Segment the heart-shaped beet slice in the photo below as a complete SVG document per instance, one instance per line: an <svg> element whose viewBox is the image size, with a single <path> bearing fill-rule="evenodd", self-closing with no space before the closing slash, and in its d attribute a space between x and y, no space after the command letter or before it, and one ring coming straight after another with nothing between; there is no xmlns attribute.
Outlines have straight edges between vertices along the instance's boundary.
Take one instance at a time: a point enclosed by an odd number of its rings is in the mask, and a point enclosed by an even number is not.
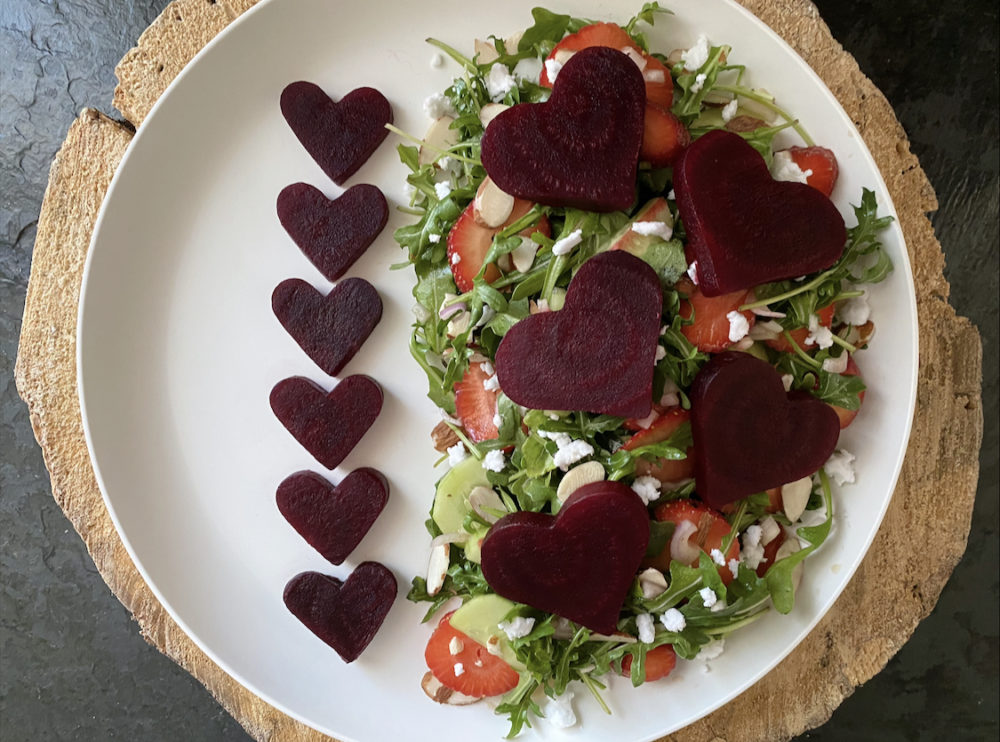
<svg viewBox="0 0 1000 742"><path fill-rule="evenodd" d="M686 249L688 262L696 262L699 287L705 296L716 296L774 281L806 275L829 267L841 256L847 240L844 219L830 200L817 190L805 184L773 180L762 156L739 135L717 129L700 138L685 150L674 168L674 188L687 239Z"/></svg>
<svg viewBox="0 0 1000 742"><path fill-rule="evenodd" d="M312 360L327 374L335 376L355 354L382 318L382 302L376 289L362 278L349 278L339 282L325 297L308 283L299 279L288 279L279 284L272 294L272 309L282 325Z"/></svg>
<svg viewBox="0 0 1000 742"><path fill-rule="evenodd" d="M347 558L371 528L387 502L389 491L385 477L375 469L361 468L351 472L336 487L315 472L303 471L290 475L277 488L276 501L279 511L300 535L329 561L339 565Z"/></svg>
<svg viewBox="0 0 1000 742"><path fill-rule="evenodd" d="M643 135L646 87L636 64L620 51L604 47L590 47L574 54L560 71L549 100L545 103L516 105L500 114L490 122L481 140L481 160L488 174L501 190L517 197L552 206L567 206L596 211L612 211L627 209L634 201L638 158Z"/></svg>
<svg viewBox="0 0 1000 742"><path fill-rule="evenodd" d="M358 566L346 581L316 572L304 572L291 579L285 587L283 598L286 607L313 633L337 652L345 662L353 662L371 642L384 620L397 594L397 581L389 569L377 562L364 562Z"/></svg>
<svg viewBox="0 0 1000 742"><path fill-rule="evenodd" d="M330 281L335 281L355 262L374 241L388 220L388 205L382 192L376 186L365 184L355 185L334 200L327 199L321 191L306 183L295 183L283 189L277 198L277 212L279 220L289 235L315 267Z"/></svg>
<svg viewBox="0 0 1000 742"><path fill-rule="evenodd" d="M831 407L808 394L799 392L786 393L779 373L769 364L745 353L729 351L714 356L697 374L690 392L693 443L698 455L695 461L696 490L702 499L717 509L747 496L792 482L814 473L825 463L835 448L840 432L839 418Z"/></svg>
<svg viewBox="0 0 1000 742"><path fill-rule="evenodd" d="M383 94L372 88L364 87L353 90L338 102L333 101L318 85L300 80L285 87L280 98L280 108L288 124L305 149L334 182L342 184L368 159L389 133L385 126L393 121L391 106Z"/></svg>
<svg viewBox="0 0 1000 742"><path fill-rule="evenodd" d="M533 409L576 410L643 419L651 410L653 372L662 311L661 285L655 271L646 263L624 251L611 251L594 256L583 264L569 285L564 307L560 311L537 314L522 319L505 335L497 350L495 365L501 390L516 403Z"/></svg>
<svg viewBox="0 0 1000 742"><path fill-rule="evenodd" d="M622 605L646 551L649 537L649 515L641 498L622 482L598 482L578 488L566 501L556 516L524 511L504 516L492 526L482 544L482 571L487 582L498 595L565 617L595 631L608 634L614 632Z"/></svg>
<svg viewBox="0 0 1000 742"><path fill-rule="evenodd" d="M335 469L360 440L379 414L383 400L382 390L376 382L367 376L355 375L343 379L328 393L312 381L303 377L290 377L279 382L271 391L270 402L273 412L290 433L322 464L329 469Z"/></svg>

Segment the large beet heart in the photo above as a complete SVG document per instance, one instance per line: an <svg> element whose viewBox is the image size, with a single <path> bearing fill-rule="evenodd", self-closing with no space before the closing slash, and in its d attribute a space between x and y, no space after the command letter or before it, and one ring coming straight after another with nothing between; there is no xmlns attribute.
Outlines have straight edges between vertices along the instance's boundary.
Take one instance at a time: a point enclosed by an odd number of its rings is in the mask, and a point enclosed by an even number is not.
<svg viewBox="0 0 1000 742"><path fill-rule="evenodd" d="M566 501L556 516L524 511L505 516L492 526L482 544L482 570L487 583L499 595L544 611L555 613L600 633L612 633L615 629L621 607L646 551L649 537L649 516L643 501L627 486L619 482L598 482L578 488Z"/></svg>
<svg viewBox="0 0 1000 742"><path fill-rule="evenodd" d="M377 291L370 283L360 278L348 278L335 286L325 297L308 283L299 279L288 279L279 284L272 294L272 309L283 326L312 360L327 374L335 376L354 355L381 319L382 303Z"/></svg>
<svg viewBox="0 0 1000 742"><path fill-rule="evenodd" d="M716 355L699 371L690 390L692 436L698 454L695 462L696 490L703 500L717 508L750 495L797 480L814 473L825 463L835 448L840 432L839 418L830 406L806 393L785 393L779 373L767 363L744 353L731 351Z"/></svg>
<svg viewBox="0 0 1000 742"><path fill-rule="evenodd" d="M584 263L570 283L564 307L560 311L533 315L518 322L505 336L498 349L495 364L500 387L508 397L519 404L536 409L575 410L638 418L650 414L653 372L662 310L662 295L658 276L648 264L624 251L613 251L596 255Z"/></svg>
<svg viewBox="0 0 1000 742"><path fill-rule="evenodd" d="M301 377L290 377L279 382L271 391L270 402L273 412L294 437L322 464L329 469L335 469L360 440L379 414L383 400L382 390L376 382L367 376L355 375L343 379L328 394L320 387L308 379Z"/></svg>
<svg viewBox="0 0 1000 742"><path fill-rule="evenodd" d="M306 150L333 181L341 185L366 161L388 134L385 124L393 121L391 106L379 91L364 87L353 90L338 102L334 102L321 88L310 82L300 81L287 85L280 96L280 107L283 115L294 133Z"/></svg>
<svg viewBox="0 0 1000 742"><path fill-rule="evenodd" d="M715 296L773 281L797 277L827 268L841 256L846 242L846 231L843 219L831 201L819 191L805 184L772 180L763 157L737 134L716 129L695 141L681 156L674 169L674 189L687 237L687 257L689 262L696 261L699 287L705 296Z"/></svg>
<svg viewBox="0 0 1000 742"><path fill-rule="evenodd" d="M384 227L388 218L388 207L385 197L376 186L365 184L355 185L334 200L327 199L321 191L305 183L295 183L283 189L277 198L277 213L281 224L306 256L328 280L335 281L355 262L372 243Z"/></svg>
<svg viewBox="0 0 1000 742"><path fill-rule="evenodd" d="M313 472L303 471L290 475L279 485L276 495L276 502L280 512L303 538L333 564L341 564L361 541L385 506L389 492L386 478L375 469L361 468L351 472L335 487L323 477Z"/></svg>
<svg viewBox="0 0 1000 742"><path fill-rule="evenodd" d="M597 211L613 211L627 209L634 201L638 157L643 134L645 102L645 83L637 66L623 53L606 47L590 47L575 53L560 71L547 103L514 105L491 121L481 140L481 162L493 181L505 192L518 197L553 206L568 206Z"/></svg>
<svg viewBox="0 0 1000 742"><path fill-rule="evenodd" d="M358 566L346 581L315 572L304 572L291 579L285 587L283 599L286 606L306 627L338 653L345 662L353 662L370 643L384 620L397 594L397 584L391 570L376 562L364 562Z"/></svg>

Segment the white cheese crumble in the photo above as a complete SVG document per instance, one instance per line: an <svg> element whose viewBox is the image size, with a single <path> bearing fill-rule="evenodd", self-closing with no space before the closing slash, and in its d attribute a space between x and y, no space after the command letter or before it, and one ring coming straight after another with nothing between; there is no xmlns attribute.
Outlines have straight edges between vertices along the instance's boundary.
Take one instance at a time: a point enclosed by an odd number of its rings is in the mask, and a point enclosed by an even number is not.
<svg viewBox="0 0 1000 742"><path fill-rule="evenodd" d="M456 636L451 638L449 645L449 653L452 655L456 655L462 652L464 648L464 644L460 638Z"/></svg>
<svg viewBox="0 0 1000 742"><path fill-rule="evenodd" d="M430 63L432 68L441 68L445 62L444 57L441 53L437 53L432 56Z"/></svg>
<svg viewBox="0 0 1000 742"><path fill-rule="evenodd" d="M571 702L575 694L573 691L566 691L559 697L549 699L545 704L542 710L544 717L552 727L563 729L572 727L577 723L577 719L572 707Z"/></svg>
<svg viewBox="0 0 1000 742"><path fill-rule="evenodd" d="M744 314L735 310L727 313L726 317L729 322L729 330L728 339L733 343L738 342L746 336L750 329L749 322Z"/></svg>
<svg viewBox="0 0 1000 742"><path fill-rule="evenodd" d="M535 618L517 616L508 621L502 621L498 623L498 627L512 640L522 638L531 633L535 622Z"/></svg>
<svg viewBox="0 0 1000 742"><path fill-rule="evenodd" d="M552 440L556 443L558 448L561 449L569 445L572 441L571 437L566 432L553 432L541 430L537 430L536 433L540 438Z"/></svg>
<svg viewBox="0 0 1000 742"><path fill-rule="evenodd" d="M694 45L682 53L681 58L686 70L693 71L699 69L708 61L710 53L710 48L708 39L706 35L700 34Z"/></svg>
<svg viewBox="0 0 1000 742"><path fill-rule="evenodd" d="M449 465L453 467L468 457L468 453L463 444L460 442L455 444L447 449Z"/></svg>
<svg viewBox="0 0 1000 742"><path fill-rule="evenodd" d="M483 468L489 471L498 472L502 471L506 465L506 461L503 452L499 450L493 450L486 453L482 462Z"/></svg>
<svg viewBox="0 0 1000 742"><path fill-rule="evenodd" d="M667 352L664 346L658 344L656 350L654 359L654 363L658 363L666 357Z"/></svg>
<svg viewBox="0 0 1000 742"><path fill-rule="evenodd" d="M651 644L655 639L655 630L652 616L646 612L636 617L636 621L639 641L646 644Z"/></svg>
<svg viewBox="0 0 1000 742"><path fill-rule="evenodd" d="M574 440L565 446L561 446L553 458L555 465L565 472L573 464L594 453L593 447L584 440Z"/></svg>
<svg viewBox="0 0 1000 742"><path fill-rule="evenodd" d="M497 375L493 374L483 381L484 390L489 391L498 391L500 388Z"/></svg>
<svg viewBox="0 0 1000 742"><path fill-rule="evenodd" d="M456 112L449 98L441 93L434 93L426 98L423 103L423 110L429 119L436 120L444 116L455 116Z"/></svg>
<svg viewBox="0 0 1000 742"><path fill-rule="evenodd" d="M867 323L871 314L871 309L868 299L868 293L866 289L862 296L854 297L848 299L841 302L837 308L836 313L839 319L846 324L857 326Z"/></svg>
<svg viewBox="0 0 1000 742"><path fill-rule="evenodd" d="M661 482L654 477L648 476L640 476L634 481L631 488L642 500L646 505L656 500L660 495Z"/></svg>
<svg viewBox="0 0 1000 742"><path fill-rule="evenodd" d="M509 91L516 87L517 83L506 66L498 63L492 66L485 80L488 92L491 98L495 102L500 102Z"/></svg>
<svg viewBox="0 0 1000 742"><path fill-rule="evenodd" d="M495 370L493 366L489 361L484 359L484 360L480 362L480 367L484 374L490 376L494 374Z"/></svg>
<svg viewBox="0 0 1000 742"><path fill-rule="evenodd" d="M497 413L494 414L492 421L495 427L499 429L502 425L502 418L498 411Z"/></svg>
<svg viewBox="0 0 1000 742"><path fill-rule="evenodd" d="M462 257L459 252L454 252L451 257L451 261L450 261L452 265L456 265L461 262Z"/></svg>
<svg viewBox="0 0 1000 742"><path fill-rule="evenodd" d="M712 660L718 658L724 652L725 640L720 638L720 639L710 642L702 647L697 656L698 659L705 660Z"/></svg>
<svg viewBox="0 0 1000 742"><path fill-rule="evenodd" d="M836 449L824 465L824 469L829 477L835 481L838 486L855 482L855 472L853 464L856 457L845 449Z"/></svg>
<svg viewBox="0 0 1000 742"><path fill-rule="evenodd" d="M675 189L671 188L667 195L667 199L672 201L676 201Z"/></svg>
<svg viewBox="0 0 1000 742"><path fill-rule="evenodd" d="M693 283L697 286L699 283L697 272L697 260L688 265L687 274Z"/></svg>
<svg viewBox="0 0 1000 742"><path fill-rule="evenodd" d="M705 587L700 590L699 593L703 601L704 606L710 608L716 604L718 600L718 598L714 590L710 587Z"/></svg>
<svg viewBox="0 0 1000 742"><path fill-rule="evenodd" d="M671 239L672 235L672 227L664 221L639 221L632 224L631 230L641 235L648 236L656 236L666 241Z"/></svg>
<svg viewBox="0 0 1000 742"><path fill-rule="evenodd" d="M763 532L760 525L754 524L747 528L744 533L743 543L744 549L747 545L754 546L758 545L761 543Z"/></svg>
<svg viewBox="0 0 1000 742"><path fill-rule="evenodd" d="M691 86L689 92L693 93L697 93L701 91L707 79L707 75L703 73L698 73L700 74L696 75L695 82Z"/></svg>
<svg viewBox="0 0 1000 742"><path fill-rule="evenodd" d="M722 119L724 123L729 123L732 119L736 117L738 109L738 101L735 99L726 104L721 111Z"/></svg>
<svg viewBox="0 0 1000 742"><path fill-rule="evenodd" d="M451 192L450 184L446 182L437 182L434 187L437 198L440 200L447 198Z"/></svg>
<svg viewBox="0 0 1000 742"><path fill-rule="evenodd" d="M728 565L730 572L734 578L738 576L739 564L739 560L735 558L729 560Z"/></svg>
<svg viewBox="0 0 1000 742"><path fill-rule="evenodd" d="M790 374L785 374L781 376L781 381L785 391L788 392L791 390L792 385L794 381L794 376Z"/></svg>
<svg viewBox="0 0 1000 742"><path fill-rule="evenodd" d="M427 237L429 242L434 243L434 244L439 243L441 239L441 234L431 233Z"/></svg>
<svg viewBox="0 0 1000 742"><path fill-rule="evenodd" d="M831 347L834 343L832 330L820 324L818 316L814 314L810 316L809 325L809 333L805 340L805 344L816 344L819 348L824 349Z"/></svg>
<svg viewBox="0 0 1000 742"><path fill-rule="evenodd" d="M461 676L465 672L463 663L454 663L454 673L456 677Z"/></svg>
<svg viewBox="0 0 1000 742"><path fill-rule="evenodd" d="M741 554L741 561L751 569L756 570L759 565L764 561L764 547L757 543L747 543L745 540Z"/></svg>
<svg viewBox="0 0 1000 742"><path fill-rule="evenodd" d="M683 631L686 627L686 620L683 614L677 608L670 608L660 616L660 621L666 630L672 632L678 632Z"/></svg>
<svg viewBox="0 0 1000 742"><path fill-rule="evenodd" d="M530 57L519 60L512 71L512 74L518 82L530 82L534 84L538 84L542 67L542 62L535 57Z"/></svg>
<svg viewBox="0 0 1000 742"><path fill-rule="evenodd" d="M568 235L558 240L552 245L552 254L559 256L568 254L574 248L582 242L582 229L576 229Z"/></svg>
<svg viewBox="0 0 1000 742"><path fill-rule="evenodd" d="M547 59L544 63L545 68L548 80L549 80L550 84L554 84L559 73L563 65L559 62L553 59Z"/></svg>
<svg viewBox="0 0 1000 742"><path fill-rule="evenodd" d="M789 182L795 182L806 184L808 177L813 174L811 170L803 171L793 160L790 152L785 151L774 152L771 168L771 174L774 180Z"/></svg>
<svg viewBox="0 0 1000 742"><path fill-rule="evenodd" d="M718 548L713 548L710 553L710 557L712 558L713 562L719 566L726 566L726 561L725 556Z"/></svg>

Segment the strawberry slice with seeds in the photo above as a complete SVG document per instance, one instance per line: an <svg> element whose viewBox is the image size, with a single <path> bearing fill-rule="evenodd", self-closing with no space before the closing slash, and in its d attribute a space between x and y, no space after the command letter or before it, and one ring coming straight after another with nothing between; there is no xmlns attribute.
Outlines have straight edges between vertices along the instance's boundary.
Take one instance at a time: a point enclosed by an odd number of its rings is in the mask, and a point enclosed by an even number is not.
<svg viewBox="0 0 1000 742"><path fill-rule="evenodd" d="M431 636L425 651L425 660L434 677L444 686L465 695L477 698L501 695L518 686L519 674L500 657L489 653L487 648L451 626L449 620L453 612L445 615ZM459 650L452 654L453 649Z"/></svg>
<svg viewBox="0 0 1000 742"><path fill-rule="evenodd" d="M693 324L682 326L681 331L684 336L701 351L713 353L725 350L733 344L729 336L731 324L727 316L731 312L738 311L739 306L746 303L750 292L746 289L711 297L704 296L699 288L685 278L676 284L677 290L688 298L681 301L680 314L684 319L691 319L693 310ZM752 328L756 316L748 310L741 313Z"/></svg>
<svg viewBox="0 0 1000 742"><path fill-rule="evenodd" d="M811 331L806 327L801 327L789 331L789 335L800 348L806 350L814 347L815 343L806 341ZM834 314L834 305L832 304L817 310L816 314L820 325L827 328L832 326ZM766 344L776 350L783 352L794 352L793 348L783 334L775 338L766 340Z"/></svg>
<svg viewBox="0 0 1000 742"><path fill-rule="evenodd" d="M804 172L809 172L806 183L828 197L832 194L838 177L839 171L837 159L832 151L823 147L813 146L811 147L793 147L786 150L795 164Z"/></svg>
<svg viewBox="0 0 1000 742"><path fill-rule="evenodd" d="M677 407L666 411L652 423L648 429L639 431L624 444L623 449L632 451L640 447L667 441L679 427L690 419L689 411ZM654 462L641 457L637 462L635 470L636 476L652 476L664 483L673 483L693 476L694 468L694 447L688 447L686 459L674 460L662 458Z"/></svg>
<svg viewBox="0 0 1000 742"><path fill-rule="evenodd" d="M647 103L644 119L643 137L640 152L640 160L650 163L653 167L667 167L691 143L690 133L680 120L670 112L655 104Z"/></svg>
<svg viewBox="0 0 1000 742"><path fill-rule="evenodd" d="M486 372L490 369L483 363L471 363L460 381L454 385L456 414L470 438L475 442L479 442L499 438L499 431L493 420L497 410L497 390L488 390L484 385L493 374Z"/></svg>

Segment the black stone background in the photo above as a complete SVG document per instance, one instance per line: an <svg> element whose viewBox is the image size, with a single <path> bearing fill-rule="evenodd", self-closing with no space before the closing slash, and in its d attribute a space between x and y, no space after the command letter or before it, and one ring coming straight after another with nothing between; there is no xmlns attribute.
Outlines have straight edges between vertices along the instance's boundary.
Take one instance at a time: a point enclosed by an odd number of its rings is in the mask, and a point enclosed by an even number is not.
<svg viewBox="0 0 1000 742"><path fill-rule="evenodd" d="M32 740L245 740L249 738L196 681L141 639L138 628L102 581L79 538L53 500L41 455L13 382L13 367L38 215L50 163L76 113L86 105L110 112L115 64L162 9L167 0L0 0L0 230L0 491L0 738L9 742ZM990 740L998 738L997 294L998 290L998 29L996 0L969 0L965 2L820 0L817 4L834 33L891 101L941 201L933 222L947 256L953 306L981 329L984 345L985 442L981 454L981 475L968 551L944 591L937 608L883 672L852 695L822 728L801 738L812 740Z"/></svg>

